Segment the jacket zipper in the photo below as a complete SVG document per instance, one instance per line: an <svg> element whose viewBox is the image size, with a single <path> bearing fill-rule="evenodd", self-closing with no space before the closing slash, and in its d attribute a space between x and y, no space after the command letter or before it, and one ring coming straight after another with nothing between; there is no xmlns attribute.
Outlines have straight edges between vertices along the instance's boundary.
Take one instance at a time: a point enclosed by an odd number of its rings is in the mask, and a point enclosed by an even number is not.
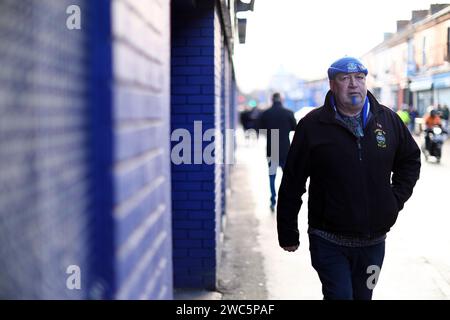
<svg viewBox="0 0 450 320"><path fill-rule="evenodd" d="M357 141L358 153L359 161L362 161L362 150L361 141L361 137L357 137Z"/></svg>
<svg viewBox="0 0 450 320"><path fill-rule="evenodd" d="M358 154L360 165L361 170L362 174L364 171L363 166L362 160L363 162L362 155L362 150L361 137L357 137L357 142ZM371 237L371 233L370 228L371 224L369 210L367 210L367 208L364 209L368 224L367 229L368 233L366 235L369 240ZM367 191L365 185L365 179L363 178L363 174L361 176L361 180L362 186L364 190L364 194L367 194ZM367 203L366 199L364 199L365 201L365 203Z"/></svg>
<svg viewBox="0 0 450 320"><path fill-rule="evenodd" d="M358 158L360 162L361 168L361 170L363 165L362 162L362 150L361 137L356 136L354 133L343 124L340 123L340 121L336 121L338 125L345 129L346 130L353 136L357 138L357 140ZM365 208L365 213L367 217L368 225L368 232L366 235L367 238L370 239L372 235L370 230L371 222L369 211ZM361 181L363 186L365 181ZM366 127L367 128L369 124L369 122ZM363 191L367 192L366 190ZM362 176L361 179L363 179Z"/></svg>
<svg viewBox="0 0 450 320"><path fill-rule="evenodd" d="M361 137L356 136L348 127L338 121L337 122L339 126L340 126L350 133L352 136L357 138L357 142L358 156L359 161L362 161L362 152Z"/></svg>

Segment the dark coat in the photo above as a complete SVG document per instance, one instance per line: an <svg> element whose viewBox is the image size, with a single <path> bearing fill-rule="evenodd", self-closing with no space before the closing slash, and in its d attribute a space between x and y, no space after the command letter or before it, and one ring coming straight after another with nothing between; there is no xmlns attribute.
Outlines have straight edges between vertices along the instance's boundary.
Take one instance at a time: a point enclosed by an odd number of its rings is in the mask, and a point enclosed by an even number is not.
<svg viewBox="0 0 450 320"><path fill-rule="evenodd" d="M290 131L294 131L296 127L297 123L295 119L294 114L291 110L284 108L281 103L274 103L271 108L264 111L260 117L259 122L259 129L267 129L267 142L266 151L267 157L271 157L271 147L272 143L271 138L271 129L279 129L279 157L280 163L285 163L289 149L290 145L289 135Z"/></svg>
<svg viewBox="0 0 450 320"><path fill-rule="evenodd" d="M411 195L420 171L420 150L406 127L398 116L388 108L379 104L372 94L368 92L371 114L364 131L364 137L358 138L342 123L336 119L336 113L330 102L331 92L328 92L324 105L305 116L297 126L284 171L279 193L277 209L277 222L279 242L282 247L300 244L297 219L302 202L301 197L305 190L305 182L310 177L308 207L308 219L310 227L344 235L371 238L388 232L397 219L398 212L403 208L404 204Z"/></svg>

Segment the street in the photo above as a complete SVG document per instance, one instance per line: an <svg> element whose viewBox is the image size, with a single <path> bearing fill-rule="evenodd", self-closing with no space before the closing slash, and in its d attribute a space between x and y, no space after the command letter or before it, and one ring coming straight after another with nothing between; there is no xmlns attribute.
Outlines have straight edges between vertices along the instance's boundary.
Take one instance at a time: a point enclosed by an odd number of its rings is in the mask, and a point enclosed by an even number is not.
<svg viewBox="0 0 450 320"><path fill-rule="evenodd" d="M448 230L450 223L449 197L447 184L450 180L450 140L444 145L443 156L440 164L427 163L422 156L421 176L412 196L400 213L397 222L389 233L386 242L386 252L383 266L373 298L386 300L395 299L450 299L450 234ZM264 275L259 278L264 284L248 285L248 288L261 288L269 299L322 299L320 280L310 263L307 231L307 195L303 196L304 204L301 209L299 217L300 235L300 249L293 253L284 252L278 245L276 230L276 217L269 209L269 201L270 195L265 158L265 142L263 138L252 144L242 139L238 139L237 168L245 167L248 173L251 193L247 198L252 200L253 208L252 212L257 222L254 230L248 229L248 234L256 234L257 244L253 250L262 256ZM241 297L252 298L255 292L245 293L245 288L241 288ZM279 170L276 178L277 189L281 180L281 170ZM239 265L239 261L234 261L234 266ZM232 184L232 189L236 190L237 186ZM253 267L259 270L258 265ZM247 269L253 268L247 265Z"/></svg>

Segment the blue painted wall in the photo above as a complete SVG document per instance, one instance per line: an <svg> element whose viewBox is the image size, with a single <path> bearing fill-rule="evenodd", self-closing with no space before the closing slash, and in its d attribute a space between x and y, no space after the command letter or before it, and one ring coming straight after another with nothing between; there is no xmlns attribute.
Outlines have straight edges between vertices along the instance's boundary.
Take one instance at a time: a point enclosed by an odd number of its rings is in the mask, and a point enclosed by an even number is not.
<svg viewBox="0 0 450 320"><path fill-rule="evenodd" d="M91 211L94 201L91 191L93 178L89 162L92 156L89 145L91 131L89 114L90 80L90 59L87 49L90 43L86 24L84 31L67 30L66 25L66 8L71 4L78 4L87 13L95 9L84 0L43 1L0 1L0 8L0 135L0 297L5 298L22 299L53 298L76 299L89 297L89 282L95 277L92 271L93 252L89 246L93 232ZM71 265L79 265L81 272L81 290L67 290L66 285L66 268Z"/></svg>
<svg viewBox="0 0 450 320"><path fill-rule="evenodd" d="M226 150L232 150L233 144L224 135L226 129L235 127L235 85L228 44L225 40L219 12L215 1L198 1L196 6L186 10L187 1L174 1L172 14L170 1L102 0L19 1L5 0L0 3L0 115L0 298L55 299L173 299L173 287L215 288L221 249L222 216L226 211L225 190L229 184ZM194 121L201 121L199 140L208 129L215 129L215 140L202 142L202 148L214 146L217 163L184 164L176 165L171 162L170 132L180 127L194 133ZM82 30L68 30L66 7L77 4L81 8ZM69 290L66 285L67 269L72 264L81 269L81 290ZM192 152L192 161L200 155Z"/></svg>
<svg viewBox="0 0 450 320"><path fill-rule="evenodd" d="M113 38L113 108L114 142L113 170L114 202L113 215L115 235L115 263L117 290L115 297L119 299L172 299L172 262L170 170L170 95L170 5L168 1L150 1L114 0L112 4Z"/></svg>
<svg viewBox="0 0 450 320"><path fill-rule="evenodd" d="M215 69L214 40L214 2L209 6L195 9L191 8L180 8L175 4L172 9L172 22L171 117L171 126L172 132L178 129L187 129L192 135L192 146L189 163L176 165L172 162L172 188L173 210L172 220L173 228L173 240L174 286L179 287L215 287L215 273L216 261L215 257L216 239L215 225L216 221L215 202L215 164L209 165L203 162L202 151L194 153L194 139L202 140L203 134L206 130L214 128L215 114L215 82L214 73ZM199 129L194 137L194 121L199 121ZM172 146L178 145L179 141L172 142ZM203 148L210 143L202 143Z"/></svg>
<svg viewBox="0 0 450 320"><path fill-rule="evenodd" d="M0 296L4 298L57 299L172 299L172 259L169 143L170 9L167 1L98 0L24 1L0 1L0 114ZM81 8L81 30L70 30L66 27L67 7L73 4ZM66 268L71 265L79 265L81 273L81 290L68 290Z"/></svg>
<svg viewBox="0 0 450 320"><path fill-rule="evenodd" d="M191 135L191 149L186 161L181 164L172 163L173 236L174 256L174 287L184 287L214 289L217 283L217 268L219 264L221 251L220 234L222 230L222 216L225 212L225 193L228 171L225 164L226 155L225 150L233 146L225 137L225 130L233 127L234 86L232 68L220 18L220 13L215 1L199 1L194 8L181 1L174 1L172 12L172 52L171 89L171 124L172 132L185 129ZM216 129L214 140L202 142L203 151L213 143L216 162L209 165L201 156L201 152L194 150L194 139L201 139L207 129ZM172 148L179 146L183 139L179 138L172 140ZM195 121L200 121L196 125L202 129L195 130Z"/></svg>

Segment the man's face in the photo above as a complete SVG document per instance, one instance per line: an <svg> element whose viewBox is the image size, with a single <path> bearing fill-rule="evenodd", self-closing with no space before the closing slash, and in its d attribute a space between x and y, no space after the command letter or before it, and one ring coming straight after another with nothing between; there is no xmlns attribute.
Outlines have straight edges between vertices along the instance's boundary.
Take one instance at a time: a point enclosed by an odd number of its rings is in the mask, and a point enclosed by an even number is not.
<svg viewBox="0 0 450 320"><path fill-rule="evenodd" d="M336 75L335 80L330 80L330 86L331 90L335 95L339 103L345 107L350 108L361 108L364 104L366 98L367 92L366 81L366 77L364 73L340 73Z"/></svg>

